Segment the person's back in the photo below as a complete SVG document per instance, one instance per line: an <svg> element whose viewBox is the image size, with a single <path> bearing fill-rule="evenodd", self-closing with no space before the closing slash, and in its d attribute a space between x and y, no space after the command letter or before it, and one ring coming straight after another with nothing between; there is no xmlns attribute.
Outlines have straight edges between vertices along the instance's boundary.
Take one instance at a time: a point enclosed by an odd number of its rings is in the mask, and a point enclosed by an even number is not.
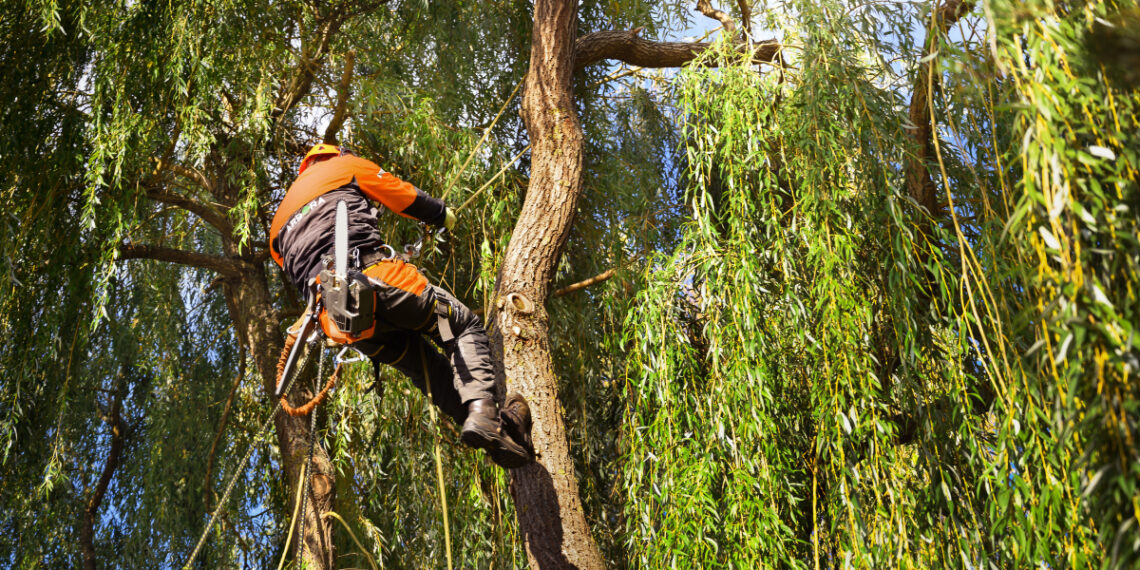
<svg viewBox="0 0 1140 570"><path fill-rule="evenodd" d="M334 249L337 205L344 202L348 213L347 236L354 268L366 277L374 295L375 325L357 337L329 330L328 319L320 319L328 337L348 343L377 363L386 363L405 373L424 393L429 380L434 404L462 426L461 439L472 447L486 449L495 462L505 467L517 467L534 461L530 438L530 412L526 401L518 394L509 394L503 402L491 358L489 342L480 319L449 292L430 283L416 268L392 256L375 225L382 206L402 216L452 228L455 218L443 202L388 173L375 164L330 145L318 145L305 156L297 177L279 206L270 228L270 253L292 284L305 292L325 267L323 261ZM447 356L441 355L427 338L443 349Z"/></svg>
<svg viewBox="0 0 1140 570"><path fill-rule="evenodd" d="M348 249L379 249L383 242L376 225L380 205L404 216L435 225L443 225L447 211L443 202L428 195L412 185L397 178L370 161L348 154L338 154L319 162L308 164L290 187L273 220L270 231L270 251L295 286L301 287L319 272L322 257L331 253L336 206L339 201L345 201L348 211Z"/></svg>

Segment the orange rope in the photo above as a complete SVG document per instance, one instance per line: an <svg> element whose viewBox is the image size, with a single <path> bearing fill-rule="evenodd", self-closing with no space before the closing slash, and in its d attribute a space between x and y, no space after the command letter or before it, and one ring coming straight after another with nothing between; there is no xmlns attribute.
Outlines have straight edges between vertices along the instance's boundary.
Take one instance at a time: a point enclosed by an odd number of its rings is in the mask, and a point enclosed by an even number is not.
<svg viewBox="0 0 1140 570"><path fill-rule="evenodd" d="M330 377L323 389L307 403L301 406L294 408L287 403L285 395L281 397L281 403L285 412L294 417L305 416L311 413L313 409L325 400L329 392L336 382L342 365L338 364L334 372Z"/></svg>
<svg viewBox="0 0 1140 570"><path fill-rule="evenodd" d="M338 364L323 389L307 403L294 409L287 401L287 395L282 395L280 402L284 411L291 416L297 417L309 415L314 408L322 403L326 398L338 379L342 364ZM277 386L281 386L282 377L289 353L298 338L288 335L277 365Z"/></svg>
<svg viewBox="0 0 1140 570"><path fill-rule="evenodd" d="M282 352L281 352L277 366L277 374L276 389L280 389L281 383L283 380L282 376L291 350L297 339L297 337L291 335L287 335Z"/></svg>

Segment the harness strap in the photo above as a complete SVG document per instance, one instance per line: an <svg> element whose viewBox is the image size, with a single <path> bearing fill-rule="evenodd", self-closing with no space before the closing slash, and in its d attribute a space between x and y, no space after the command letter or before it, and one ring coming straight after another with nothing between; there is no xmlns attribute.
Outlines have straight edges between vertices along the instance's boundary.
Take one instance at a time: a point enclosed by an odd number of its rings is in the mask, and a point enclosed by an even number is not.
<svg viewBox="0 0 1140 570"><path fill-rule="evenodd" d="M441 340L446 343L449 342L455 338L449 320L451 312L451 305L445 300L436 300L435 304L434 311L437 316L437 325Z"/></svg>
<svg viewBox="0 0 1140 570"><path fill-rule="evenodd" d="M386 244L383 244L375 248L369 247L359 251L359 269L362 270L382 261L394 259L396 255L392 247Z"/></svg>

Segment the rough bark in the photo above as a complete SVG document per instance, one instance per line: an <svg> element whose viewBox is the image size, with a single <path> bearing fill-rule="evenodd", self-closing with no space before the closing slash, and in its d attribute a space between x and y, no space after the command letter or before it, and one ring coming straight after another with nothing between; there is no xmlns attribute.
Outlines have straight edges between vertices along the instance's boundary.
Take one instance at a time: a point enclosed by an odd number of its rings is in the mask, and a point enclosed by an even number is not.
<svg viewBox="0 0 1140 570"><path fill-rule="evenodd" d="M575 50L575 69L580 69L603 60L617 60L632 65L647 68L681 67L692 61L712 44L705 42L660 42L648 40L640 37L641 27L630 30L610 30L593 32L577 38ZM779 61L781 46L774 39L751 44L754 50L753 61L757 63L773 63ZM738 42L737 47L742 50L751 48L746 42Z"/></svg>
<svg viewBox="0 0 1140 570"><path fill-rule="evenodd" d="M605 568L583 512L562 415L548 338L549 318L544 306L557 261L566 241L582 187L582 132L572 100L571 77L573 72L577 5L576 0L535 0L530 64L521 109L532 146L531 177L523 207L501 267L496 292L493 340L501 350L508 385L528 398L534 418L533 440L539 456L535 464L512 471L512 491L531 568Z"/></svg>

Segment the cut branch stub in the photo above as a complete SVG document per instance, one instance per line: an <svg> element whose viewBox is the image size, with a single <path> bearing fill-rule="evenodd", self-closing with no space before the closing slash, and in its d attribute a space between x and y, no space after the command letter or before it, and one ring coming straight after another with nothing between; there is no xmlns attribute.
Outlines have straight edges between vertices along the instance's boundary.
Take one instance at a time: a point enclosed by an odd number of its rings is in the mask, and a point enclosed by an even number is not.
<svg viewBox="0 0 1140 570"><path fill-rule="evenodd" d="M526 296L519 293L510 293L505 298L511 309L515 312L520 314L527 315L534 313L535 309L534 303L528 298Z"/></svg>

